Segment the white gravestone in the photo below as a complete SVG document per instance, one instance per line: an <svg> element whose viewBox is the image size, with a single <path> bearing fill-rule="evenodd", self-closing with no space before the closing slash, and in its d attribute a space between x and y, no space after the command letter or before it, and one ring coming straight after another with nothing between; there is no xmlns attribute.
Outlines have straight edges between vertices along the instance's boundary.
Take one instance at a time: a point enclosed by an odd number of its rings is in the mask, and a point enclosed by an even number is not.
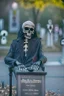
<svg viewBox="0 0 64 96"><path fill-rule="evenodd" d="M1 38L1 44L3 44L3 45L7 43L7 39L8 33L6 30L2 30L0 34Z"/></svg>
<svg viewBox="0 0 64 96"><path fill-rule="evenodd" d="M48 29L47 36L47 47L53 47L53 35L52 30L53 32L53 27L52 20L48 20L47 29Z"/></svg>
<svg viewBox="0 0 64 96"><path fill-rule="evenodd" d="M51 33L47 32L47 47L53 47L53 33L49 34Z"/></svg>
<svg viewBox="0 0 64 96"><path fill-rule="evenodd" d="M2 19L0 19L0 31L3 30L4 26L4 20Z"/></svg>
<svg viewBox="0 0 64 96"><path fill-rule="evenodd" d="M41 28L40 33L40 38L43 39L44 39L46 30L44 29L46 28Z"/></svg>

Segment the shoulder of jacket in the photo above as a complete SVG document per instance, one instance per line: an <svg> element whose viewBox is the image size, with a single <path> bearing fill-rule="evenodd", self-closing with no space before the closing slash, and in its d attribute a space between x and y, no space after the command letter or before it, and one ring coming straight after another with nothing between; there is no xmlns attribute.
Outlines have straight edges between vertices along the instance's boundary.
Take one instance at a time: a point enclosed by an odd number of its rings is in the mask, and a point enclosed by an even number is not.
<svg viewBox="0 0 64 96"><path fill-rule="evenodd" d="M19 42L21 40L19 39L15 39L11 42L14 43Z"/></svg>
<svg viewBox="0 0 64 96"><path fill-rule="evenodd" d="M16 44L18 42L17 39L13 39L15 40L12 40L12 44Z"/></svg>
<svg viewBox="0 0 64 96"><path fill-rule="evenodd" d="M34 38L38 41L36 42L41 42L41 39L39 38Z"/></svg>

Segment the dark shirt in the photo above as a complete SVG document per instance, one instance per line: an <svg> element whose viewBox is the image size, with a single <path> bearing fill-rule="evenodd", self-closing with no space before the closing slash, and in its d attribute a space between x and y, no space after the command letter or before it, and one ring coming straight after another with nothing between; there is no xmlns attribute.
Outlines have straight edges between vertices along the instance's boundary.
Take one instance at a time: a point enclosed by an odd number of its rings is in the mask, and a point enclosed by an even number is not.
<svg viewBox="0 0 64 96"><path fill-rule="evenodd" d="M5 60L5 63L9 65L12 64L13 65L15 61L18 61L26 66L32 66L30 65L34 62L36 62L40 60L44 60L45 56L43 54L42 49L41 42L39 38L34 38L28 41L28 48L27 57L24 56L24 52L23 48L24 40L22 39L23 40L19 39L13 40L12 45L11 43L10 49L7 55L4 60Z"/></svg>

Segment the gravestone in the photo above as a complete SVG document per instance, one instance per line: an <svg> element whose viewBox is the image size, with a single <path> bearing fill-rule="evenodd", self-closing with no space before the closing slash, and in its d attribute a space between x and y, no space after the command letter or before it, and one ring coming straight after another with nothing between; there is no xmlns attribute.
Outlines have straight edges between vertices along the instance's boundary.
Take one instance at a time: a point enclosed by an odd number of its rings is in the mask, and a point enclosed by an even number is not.
<svg viewBox="0 0 64 96"><path fill-rule="evenodd" d="M45 38L45 32L46 32L45 28L41 28L40 33L40 38L43 39Z"/></svg>
<svg viewBox="0 0 64 96"><path fill-rule="evenodd" d="M59 26L56 24L54 28L54 41L55 43L58 42L59 36Z"/></svg>
<svg viewBox="0 0 64 96"><path fill-rule="evenodd" d="M17 96L45 96L45 78L46 72L19 72L19 71L14 74L16 74L17 86Z"/></svg>
<svg viewBox="0 0 64 96"><path fill-rule="evenodd" d="M52 30L53 32L53 27L52 20L48 20L47 29L48 29L47 34L47 47L53 47L53 34Z"/></svg>
<svg viewBox="0 0 64 96"><path fill-rule="evenodd" d="M13 33L15 33L19 31L20 26L20 22L19 18L20 20L19 14L19 10L17 5L15 4L17 3L13 3L12 6L11 10L10 8L9 17L9 31Z"/></svg>
<svg viewBox="0 0 64 96"><path fill-rule="evenodd" d="M5 45L7 43L7 39L8 33L6 30L2 30L0 34L1 38L1 44Z"/></svg>
<svg viewBox="0 0 64 96"><path fill-rule="evenodd" d="M0 19L0 31L3 30L4 26L4 20L2 19Z"/></svg>

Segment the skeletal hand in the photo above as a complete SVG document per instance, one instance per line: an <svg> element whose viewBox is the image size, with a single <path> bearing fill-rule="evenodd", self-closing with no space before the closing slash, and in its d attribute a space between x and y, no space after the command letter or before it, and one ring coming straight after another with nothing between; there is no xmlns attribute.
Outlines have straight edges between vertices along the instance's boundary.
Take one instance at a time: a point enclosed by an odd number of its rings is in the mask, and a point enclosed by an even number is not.
<svg viewBox="0 0 64 96"><path fill-rule="evenodd" d="M31 67L34 71L40 70L39 69L40 65L40 61L36 61L38 62L33 63Z"/></svg>
<svg viewBox="0 0 64 96"><path fill-rule="evenodd" d="M17 61L15 62L17 66L22 64L18 61Z"/></svg>

